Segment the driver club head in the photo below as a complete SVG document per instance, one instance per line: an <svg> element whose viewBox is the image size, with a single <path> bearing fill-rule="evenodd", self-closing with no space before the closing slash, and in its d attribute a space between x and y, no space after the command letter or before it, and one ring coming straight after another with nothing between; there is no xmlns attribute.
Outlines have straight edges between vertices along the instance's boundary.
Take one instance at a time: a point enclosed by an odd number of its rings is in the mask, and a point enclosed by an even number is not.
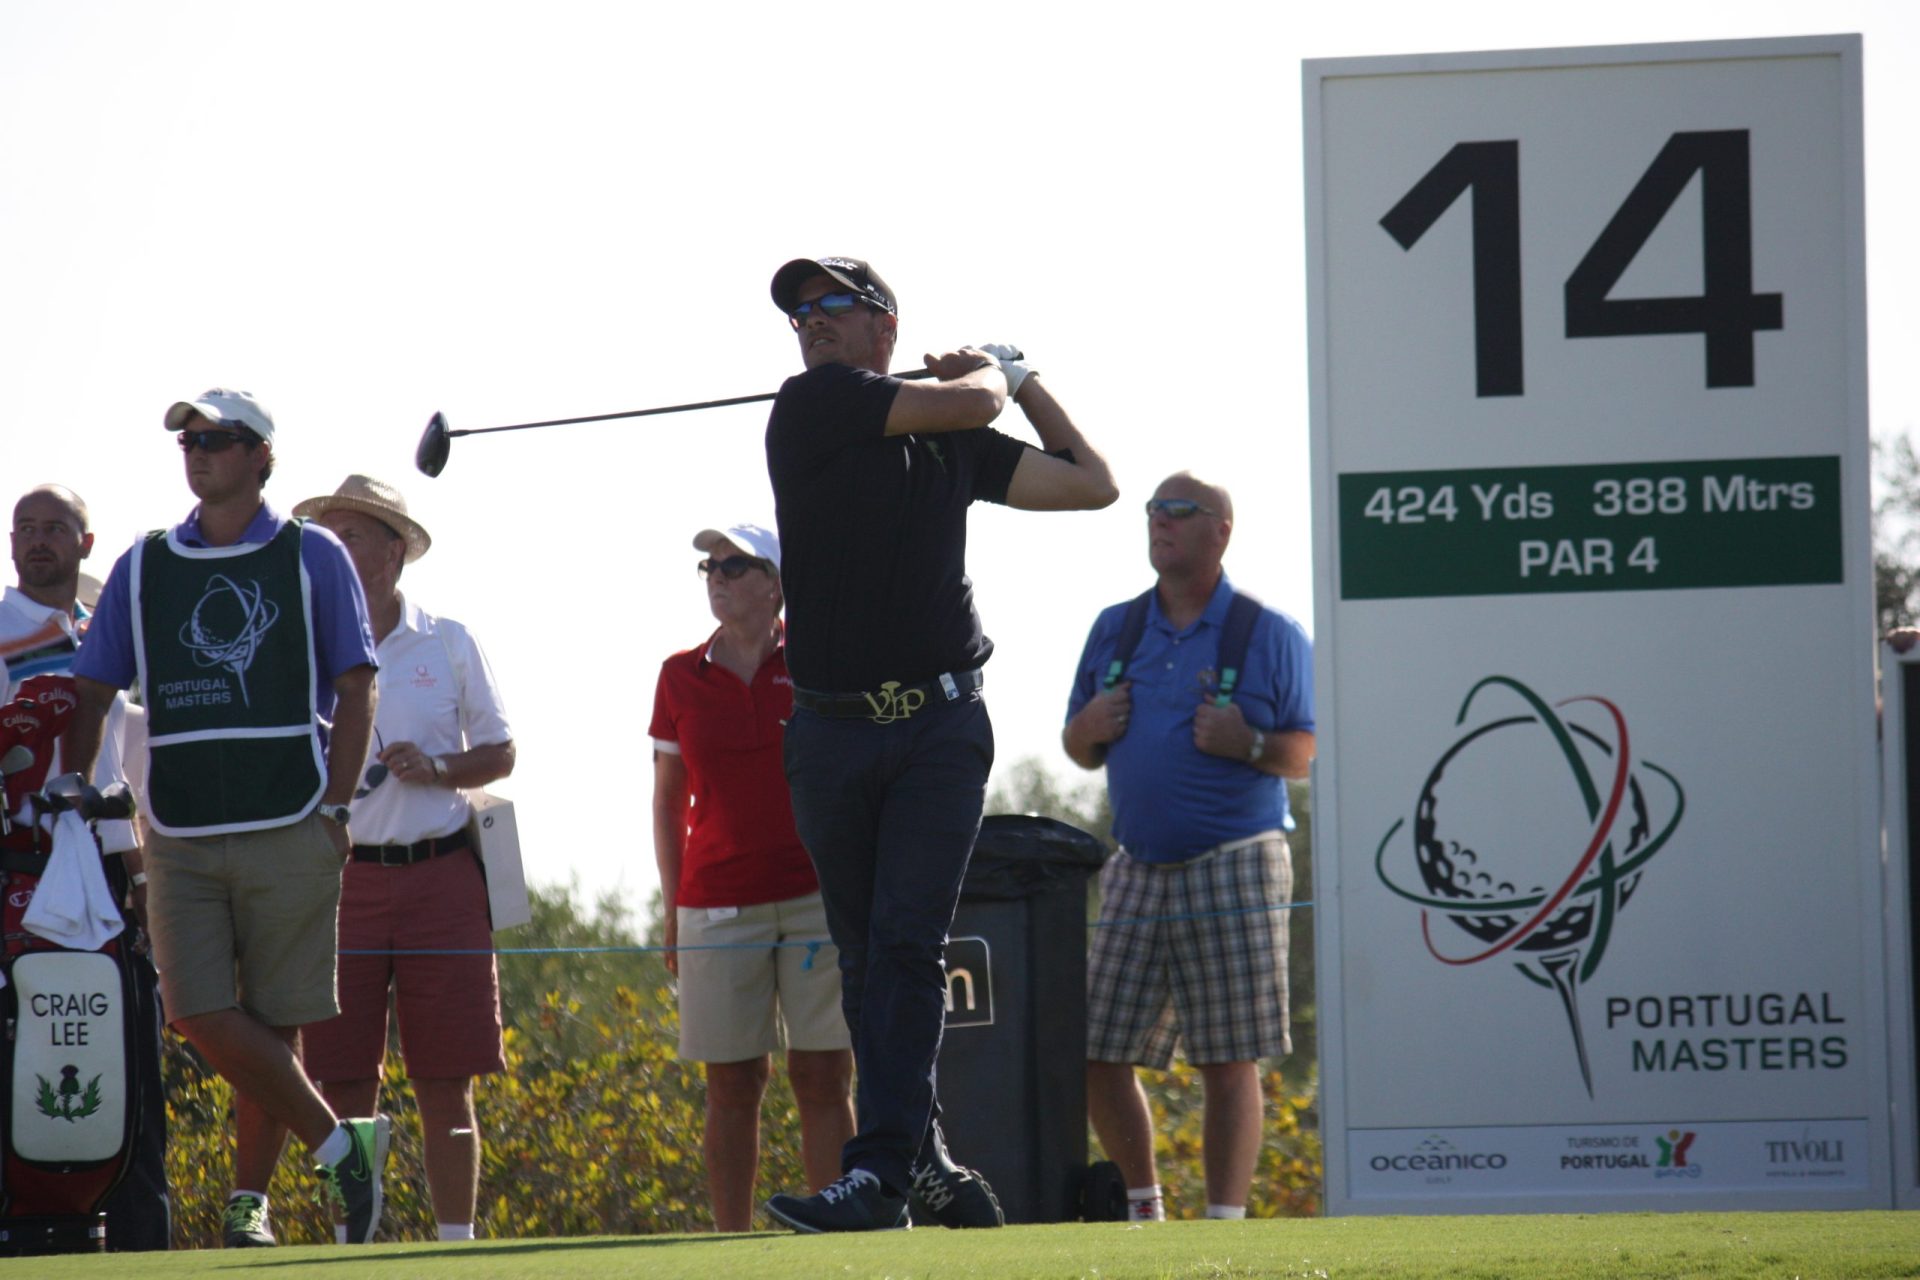
<svg viewBox="0 0 1920 1280"><path fill-rule="evenodd" d="M419 441L416 451L415 460L417 469L428 477L437 477L442 473L449 457L451 440L447 420L442 412L434 412Z"/></svg>

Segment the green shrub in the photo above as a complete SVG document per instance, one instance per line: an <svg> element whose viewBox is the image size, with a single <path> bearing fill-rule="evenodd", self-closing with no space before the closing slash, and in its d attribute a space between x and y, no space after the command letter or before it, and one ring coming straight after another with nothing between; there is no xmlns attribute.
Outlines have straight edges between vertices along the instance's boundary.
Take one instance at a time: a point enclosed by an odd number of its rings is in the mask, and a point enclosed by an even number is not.
<svg viewBox="0 0 1920 1280"><path fill-rule="evenodd" d="M547 1237L701 1231L710 1227L702 1151L704 1088L700 1069L676 1058L677 1020L672 989L657 954L600 950L581 954L504 955L500 962L507 1005L506 1071L476 1082L476 1112L484 1146L477 1229L485 1237ZM218 1248L220 1214L232 1183L230 1091L180 1039L167 1035L165 1055L175 1247ZM1273 1070L1266 1075L1267 1122L1250 1212L1261 1216L1312 1214L1318 1209L1320 1152L1310 1071L1290 1086ZM1205 1206L1199 1162L1199 1074L1178 1061L1172 1071L1144 1076L1155 1114L1163 1183L1175 1216L1199 1216ZM395 1048L379 1104L394 1120L394 1148L387 1168L384 1240L432 1240L435 1229L421 1165L419 1119ZM565 890L540 891L534 926L502 937L502 945L529 949L565 946L632 947L631 935L607 902L583 919ZM333 1238L330 1217L304 1149L293 1141L270 1187L274 1232L283 1243L319 1243ZM797 1109L782 1072L776 1069L763 1106L760 1195L804 1184Z"/></svg>

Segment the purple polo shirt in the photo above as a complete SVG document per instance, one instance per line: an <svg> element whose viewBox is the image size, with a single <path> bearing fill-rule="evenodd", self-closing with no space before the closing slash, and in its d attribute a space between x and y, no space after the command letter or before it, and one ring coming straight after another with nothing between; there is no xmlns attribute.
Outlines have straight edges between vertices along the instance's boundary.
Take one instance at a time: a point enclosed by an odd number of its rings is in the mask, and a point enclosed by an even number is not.
<svg viewBox="0 0 1920 1280"><path fill-rule="evenodd" d="M322 722L330 724L336 702L332 681L356 666L377 667L376 648L362 589L348 553L333 533L311 521L303 526L300 553L311 587L316 680L316 706ZM125 690L138 677L130 603L130 549L117 559L106 581L87 632L74 661L73 674ZM238 540L243 545L269 542L286 525L286 518L264 503ZM197 507L173 532L182 544L195 547L209 546L200 531Z"/></svg>

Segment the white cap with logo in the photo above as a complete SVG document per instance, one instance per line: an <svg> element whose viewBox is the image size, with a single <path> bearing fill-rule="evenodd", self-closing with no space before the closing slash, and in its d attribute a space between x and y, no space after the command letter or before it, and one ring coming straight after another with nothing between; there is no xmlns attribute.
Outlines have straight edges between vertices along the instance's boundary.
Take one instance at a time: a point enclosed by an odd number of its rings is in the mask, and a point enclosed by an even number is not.
<svg viewBox="0 0 1920 1280"><path fill-rule="evenodd" d="M723 539L732 543L749 555L769 561L777 573L780 567L780 547L777 534L759 524L741 523L721 529L707 528L695 535L692 545L695 549L711 554L715 544Z"/></svg>
<svg viewBox="0 0 1920 1280"><path fill-rule="evenodd" d="M274 423L271 415L249 391L213 388L202 393L196 400L177 402L167 410L164 420L165 429L173 433L186 429L191 417L196 414L217 426L246 428L270 444L274 436Z"/></svg>

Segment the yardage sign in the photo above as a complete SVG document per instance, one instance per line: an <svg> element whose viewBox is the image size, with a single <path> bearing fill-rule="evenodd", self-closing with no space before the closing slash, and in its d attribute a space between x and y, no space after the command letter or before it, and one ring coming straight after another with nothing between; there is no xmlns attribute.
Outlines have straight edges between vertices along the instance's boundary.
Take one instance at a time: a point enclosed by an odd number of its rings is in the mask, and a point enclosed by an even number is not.
<svg viewBox="0 0 1920 1280"><path fill-rule="evenodd" d="M1859 40L1828 38L1307 62L1305 80L1320 759L1315 792L1327 1201L1330 1212L1883 1205L1890 1202L1867 508Z"/></svg>

